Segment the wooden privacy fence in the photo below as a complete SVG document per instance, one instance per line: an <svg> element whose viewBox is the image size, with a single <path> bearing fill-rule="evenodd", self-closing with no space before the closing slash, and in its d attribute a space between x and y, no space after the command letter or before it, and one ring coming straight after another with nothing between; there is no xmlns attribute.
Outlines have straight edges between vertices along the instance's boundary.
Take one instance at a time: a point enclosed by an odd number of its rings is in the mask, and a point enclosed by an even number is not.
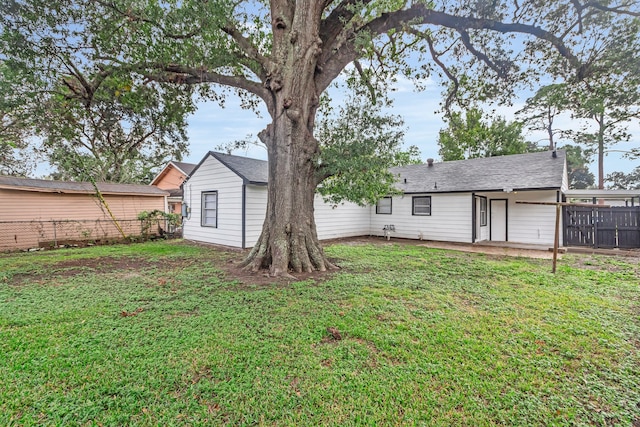
<svg viewBox="0 0 640 427"><path fill-rule="evenodd" d="M95 220L58 220L4 221L0 221L0 251L25 250L36 248L53 248L68 245L77 245L98 244L113 241L122 240L122 234L112 220L102 219ZM117 221L125 235L129 238L138 239L143 239L167 235L174 236L176 230L169 226L164 219L157 220L151 225L138 219Z"/></svg>
<svg viewBox="0 0 640 427"><path fill-rule="evenodd" d="M566 246L583 246L595 248L618 248L625 249L640 248L640 206L632 207L615 207L603 208L596 205L591 207L579 206L564 206L564 237Z"/></svg>

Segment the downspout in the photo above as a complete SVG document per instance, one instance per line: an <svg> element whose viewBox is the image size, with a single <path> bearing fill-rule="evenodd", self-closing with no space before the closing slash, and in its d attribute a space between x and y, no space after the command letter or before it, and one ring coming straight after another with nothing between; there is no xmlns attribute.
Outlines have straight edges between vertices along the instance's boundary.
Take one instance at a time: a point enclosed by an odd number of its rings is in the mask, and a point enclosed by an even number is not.
<svg viewBox="0 0 640 427"><path fill-rule="evenodd" d="M476 229L476 196L475 192L471 192L472 198L472 243L475 243L477 230Z"/></svg>
<svg viewBox="0 0 640 427"><path fill-rule="evenodd" d="M245 249L246 243L246 183L243 182L242 189L242 198L241 227L241 234L242 232L241 241L241 245L242 249Z"/></svg>

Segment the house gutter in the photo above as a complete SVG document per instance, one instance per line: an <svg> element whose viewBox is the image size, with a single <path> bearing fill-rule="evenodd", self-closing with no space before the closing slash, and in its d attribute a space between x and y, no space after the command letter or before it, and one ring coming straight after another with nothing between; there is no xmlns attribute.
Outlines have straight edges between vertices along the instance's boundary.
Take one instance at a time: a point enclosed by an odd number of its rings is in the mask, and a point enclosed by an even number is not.
<svg viewBox="0 0 640 427"><path fill-rule="evenodd" d="M431 189L422 191L403 191L403 194L407 195L422 194L452 194L467 193L471 192L472 194L481 193L493 193L495 192L502 193L506 190L503 188L496 188L494 189L486 189L464 190L452 190L448 191L444 190L435 190ZM510 190L513 192L539 191L554 190L559 190L559 187L538 187L534 188L514 188Z"/></svg>

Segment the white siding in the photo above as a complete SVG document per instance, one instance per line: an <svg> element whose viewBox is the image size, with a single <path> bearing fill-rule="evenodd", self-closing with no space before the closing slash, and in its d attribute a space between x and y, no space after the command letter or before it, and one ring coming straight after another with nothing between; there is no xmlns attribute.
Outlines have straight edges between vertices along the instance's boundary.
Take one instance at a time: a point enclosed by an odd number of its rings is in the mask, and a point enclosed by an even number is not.
<svg viewBox="0 0 640 427"><path fill-rule="evenodd" d="M526 191L508 194L508 241L512 242L521 243L553 245L554 241L556 206L541 205L516 204L515 201L556 202L557 193L554 189L547 191ZM562 220L559 226L562 227Z"/></svg>
<svg viewBox="0 0 640 427"><path fill-rule="evenodd" d="M569 184L568 171L566 162L566 160L564 164L563 175L562 184L561 188L563 193L567 191L569 188Z"/></svg>
<svg viewBox="0 0 640 427"><path fill-rule="evenodd" d="M249 248L254 246L261 233L266 214L267 198L267 186L248 185L246 191L246 238L245 247Z"/></svg>
<svg viewBox="0 0 640 427"><path fill-rule="evenodd" d="M352 203L345 203L334 207L324 202L321 196L316 195L314 203L315 215L318 236L320 240L368 235L370 228L370 207L361 207ZM267 186L248 185L247 190L246 215L246 247L252 247L256 242L261 232L265 217L267 198Z"/></svg>
<svg viewBox="0 0 640 427"><path fill-rule="evenodd" d="M414 239L459 242L472 242L472 198L471 193L439 194L431 194L431 216L420 216L412 215L412 197L421 195L392 196L392 215L376 214L375 206L371 208L371 235L384 236L383 228L386 225L394 225L395 231L391 235L395 237Z"/></svg>
<svg viewBox="0 0 640 427"><path fill-rule="evenodd" d="M184 200L190 209L190 215L184 220L183 235L185 239L236 247L240 247L242 240L242 222L241 218L242 210L242 179L212 156L208 156L187 182L184 188ZM201 226L201 204L202 192L218 191L217 228Z"/></svg>
<svg viewBox="0 0 640 427"><path fill-rule="evenodd" d="M316 224L318 236L320 240L347 237L370 235L370 207L361 207L356 204L348 202L339 205L335 207L329 204L325 203L320 195L316 195L314 203Z"/></svg>

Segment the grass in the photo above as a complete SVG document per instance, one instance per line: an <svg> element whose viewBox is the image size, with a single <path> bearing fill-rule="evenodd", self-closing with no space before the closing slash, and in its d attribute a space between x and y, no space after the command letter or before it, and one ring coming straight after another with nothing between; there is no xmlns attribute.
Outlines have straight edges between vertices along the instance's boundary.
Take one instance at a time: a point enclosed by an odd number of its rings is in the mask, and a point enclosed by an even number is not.
<svg viewBox="0 0 640 427"><path fill-rule="evenodd" d="M564 258L556 275L549 274L549 261L499 258L406 245L333 245L326 250L343 269L327 279L269 285L238 282L223 271L235 255L173 241L39 253L0 255L0 425L424 425L428 426L553 425L640 425L640 295L637 260L617 258ZM337 328L343 339L335 340L326 328Z"/></svg>

